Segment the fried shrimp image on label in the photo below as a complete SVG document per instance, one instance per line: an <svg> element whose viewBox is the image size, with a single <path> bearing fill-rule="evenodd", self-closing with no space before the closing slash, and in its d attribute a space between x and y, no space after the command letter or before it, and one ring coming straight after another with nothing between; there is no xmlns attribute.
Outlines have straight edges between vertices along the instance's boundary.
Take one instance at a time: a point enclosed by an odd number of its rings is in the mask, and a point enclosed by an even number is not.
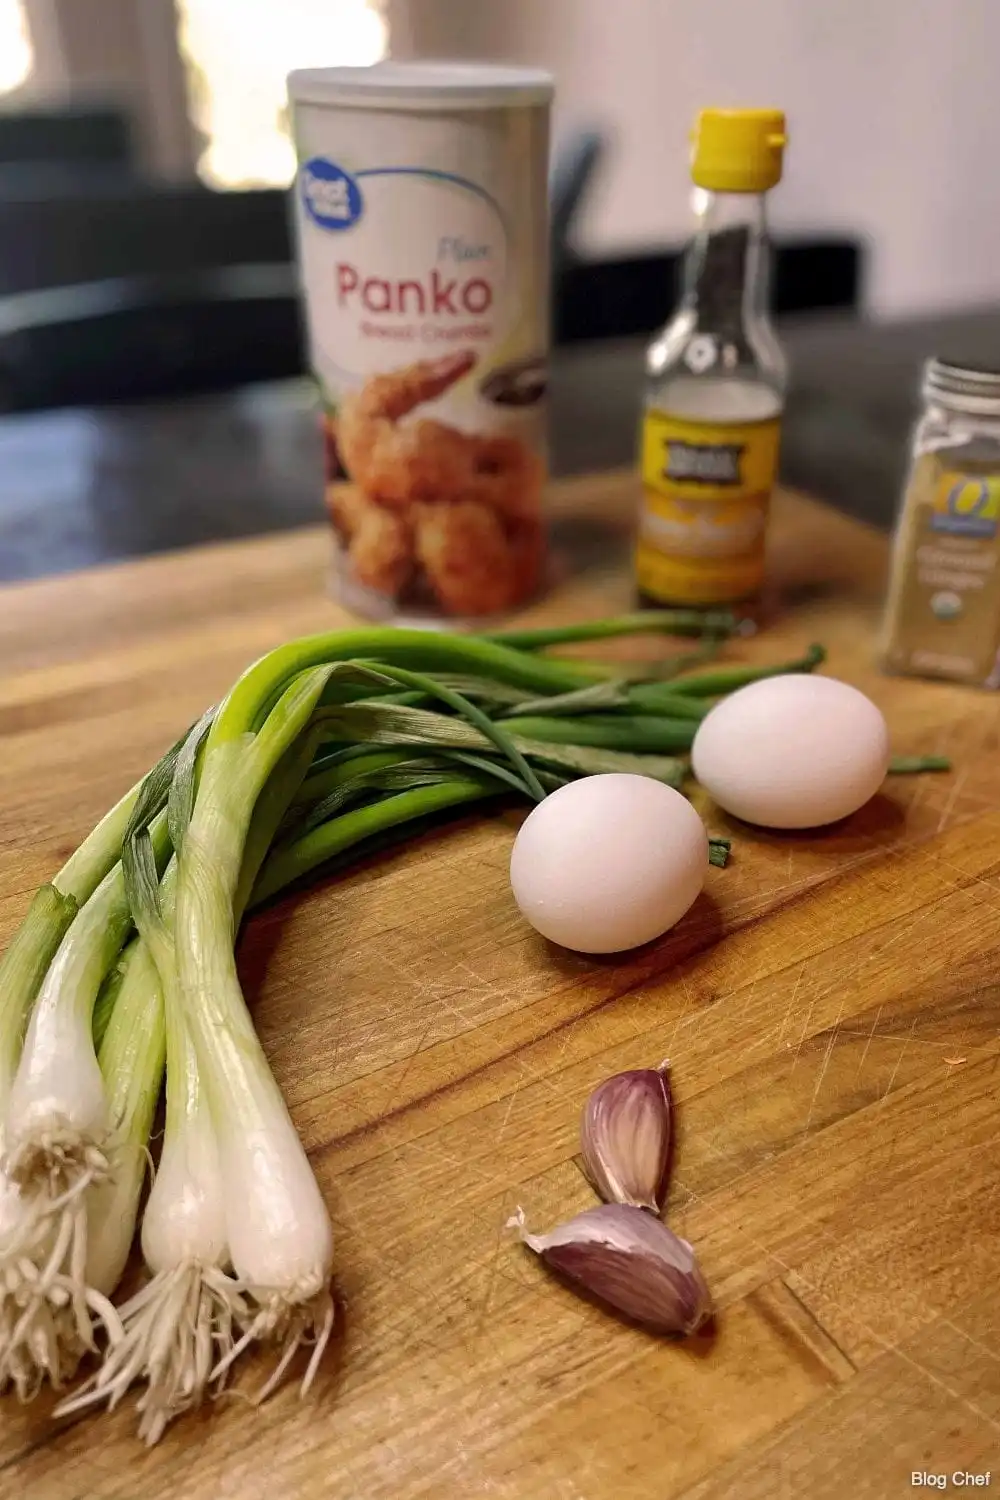
<svg viewBox="0 0 1000 1500"><path fill-rule="evenodd" d="M464 493L469 498L492 507L504 515L516 519L535 519L539 512L544 473L544 466L540 456L516 438L500 434L476 438L470 455L471 469Z"/></svg>
<svg viewBox="0 0 1000 1500"><path fill-rule="evenodd" d="M416 551L430 587L444 610L451 614L496 613L530 594L537 584L543 552L543 531L538 521L514 523L506 528L496 512L474 500L461 500L451 504L421 504L416 507L415 535Z"/></svg>
<svg viewBox="0 0 1000 1500"><path fill-rule="evenodd" d="M423 402L437 398L471 370L476 358L473 353L463 352L433 360L424 360L396 370L372 376L357 391L343 400L338 419L338 440L342 456L353 479L371 496L388 505L404 505L417 498L438 498L449 481L446 434L462 435L440 423L423 419L404 427L400 420Z"/></svg>
<svg viewBox="0 0 1000 1500"><path fill-rule="evenodd" d="M386 506L401 507L417 502L461 499L479 502L512 517L532 517L538 513L543 475L542 459L519 440L510 436L469 434L447 424L423 417L405 425L401 420L422 403L439 397L472 369L476 355L464 352L374 375L355 393L344 400L338 419L337 436L341 454L351 476L369 496Z"/></svg>
<svg viewBox="0 0 1000 1500"><path fill-rule="evenodd" d="M332 484L327 487L326 500L332 521L345 546L352 570L359 583L380 593L395 595L405 588L413 574L415 562L410 528L404 517L371 501L357 487L347 484Z"/></svg>

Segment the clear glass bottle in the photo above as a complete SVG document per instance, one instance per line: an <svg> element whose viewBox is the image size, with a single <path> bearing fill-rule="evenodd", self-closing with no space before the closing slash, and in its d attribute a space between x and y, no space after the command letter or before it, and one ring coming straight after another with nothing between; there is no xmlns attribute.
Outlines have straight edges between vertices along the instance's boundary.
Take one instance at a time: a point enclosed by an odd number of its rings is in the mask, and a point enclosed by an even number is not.
<svg viewBox="0 0 1000 1500"><path fill-rule="evenodd" d="M898 519L881 649L883 666L889 671L951 680L1000 689L1000 369L961 358L935 358L926 363L922 389L924 408L913 434L910 467Z"/></svg>
<svg viewBox="0 0 1000 1500"><path fill-rule="evenodd" d="M675 315L648 348L641 462L644 489L636 548L636 579L642 598L655 604L722 605L749 599L759 591L763 579L765 519L775 476L787 367L769 315L770 250L766 226L765 193L780 180L785 139L784 115L774 110L704 110L698 118L692 167L699 225L685 258L681 296Z"/></svg>

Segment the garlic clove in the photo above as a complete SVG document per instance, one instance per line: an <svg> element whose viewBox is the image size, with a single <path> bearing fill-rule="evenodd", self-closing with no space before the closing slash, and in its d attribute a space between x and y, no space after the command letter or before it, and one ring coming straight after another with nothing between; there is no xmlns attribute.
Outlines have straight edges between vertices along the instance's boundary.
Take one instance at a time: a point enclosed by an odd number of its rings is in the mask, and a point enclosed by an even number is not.
<svg viewBox="0 0 1000 1500"><path fill-rule="evenodd" d="M580 1143L587 1171L598 1194L608 1203L626 1204L659 1212L666 1194L671 1132L671 1103L665 1063L657 1069L630 1070L610 1077L594 1090L584 1107Z"/></svg>
<svg viewBox="0 0 1000 1500"><path fill-rule="evenodd" d="M640 1208L618 1204L589 1209L547 1234L535 1235L527 1231L521 1209L508 1223L517 1228L523 1242L551 1268L615 1310L659 1333L685 1335L693 1333L712 1316L711 1296L690 1245L659 1220Z"/></svg>

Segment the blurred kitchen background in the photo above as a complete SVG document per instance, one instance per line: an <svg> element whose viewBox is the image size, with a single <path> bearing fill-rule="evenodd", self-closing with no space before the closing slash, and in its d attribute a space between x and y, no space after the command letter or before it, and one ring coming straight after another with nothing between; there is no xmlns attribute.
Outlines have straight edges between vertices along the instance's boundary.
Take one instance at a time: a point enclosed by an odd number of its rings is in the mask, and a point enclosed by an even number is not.
<svg viewBox="0 0 1000 1500"><path fill-rule="evenodd" d="M995 103L995 59L1000 53L1000 0L493 0L0 0L0 415L0 441L0 579L299 522L319 515L318 449L298 310L287 193L294 167L285 100L285 74L298 65L368 64L384 56L509 60L550 66L558 83L551 185L554 275L553 454L557 473L628 462L634 447L644 341L671 310L680 250L692 224L687 141L694 116L703 105L774 105L787 111L790 133L784 180L770 198L777 253L772 295L792 357L793 381L783 444L783 477L885 525L893 513L922 359L945 346L981 360L1000 353L1000 219L991 205L1000 119Z"/></svg>
<svg viewBox="0 0 1000 1500"><path fill-rule="evenodd" d="M977 303L1000 293L1000 220L986 204L1000 144L1000 115L991 107L1000 42L1000 7L995 0L828 0L820 6L790 0L506 0L307 0L0 0L0 98L5 113L101 102L127 115L138 166L180 180L193 172L214 188L287 184L294 165L286 131L283 78L291 66L372 62L384 54L518 59L548 65L557 73L559 135L583 128L601 132L605 150L579 221L578 244L585 253L607 255L676 242L689 225L685 143L693 113L703 104L775 103L787 109L792 133L785 181L773 200L776 230L844 232L863 237L869 248L865 297L877 314ZM9 120L0 133L0 160L8 170L17 159Z"/></svg>

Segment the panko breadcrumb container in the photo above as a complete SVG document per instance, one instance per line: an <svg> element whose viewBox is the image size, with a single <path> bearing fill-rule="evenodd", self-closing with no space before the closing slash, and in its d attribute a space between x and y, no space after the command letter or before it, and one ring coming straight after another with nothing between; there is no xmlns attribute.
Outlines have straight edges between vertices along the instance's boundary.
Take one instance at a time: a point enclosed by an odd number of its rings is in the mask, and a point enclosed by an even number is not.
<svg viewBox="0 0 1000 1500"><path fill-rule="evenodd" d="M369 67L293 71L288 86L298 163L295 197L300 268L313 366L323 397L326 446L326 502L336 541L335 579L338 596L350 609L373 618L475 618L503 612L537 592L544 574L545 403L549 281L547 189L551 76L538 70L496 66L389 62Z"/></svg>

